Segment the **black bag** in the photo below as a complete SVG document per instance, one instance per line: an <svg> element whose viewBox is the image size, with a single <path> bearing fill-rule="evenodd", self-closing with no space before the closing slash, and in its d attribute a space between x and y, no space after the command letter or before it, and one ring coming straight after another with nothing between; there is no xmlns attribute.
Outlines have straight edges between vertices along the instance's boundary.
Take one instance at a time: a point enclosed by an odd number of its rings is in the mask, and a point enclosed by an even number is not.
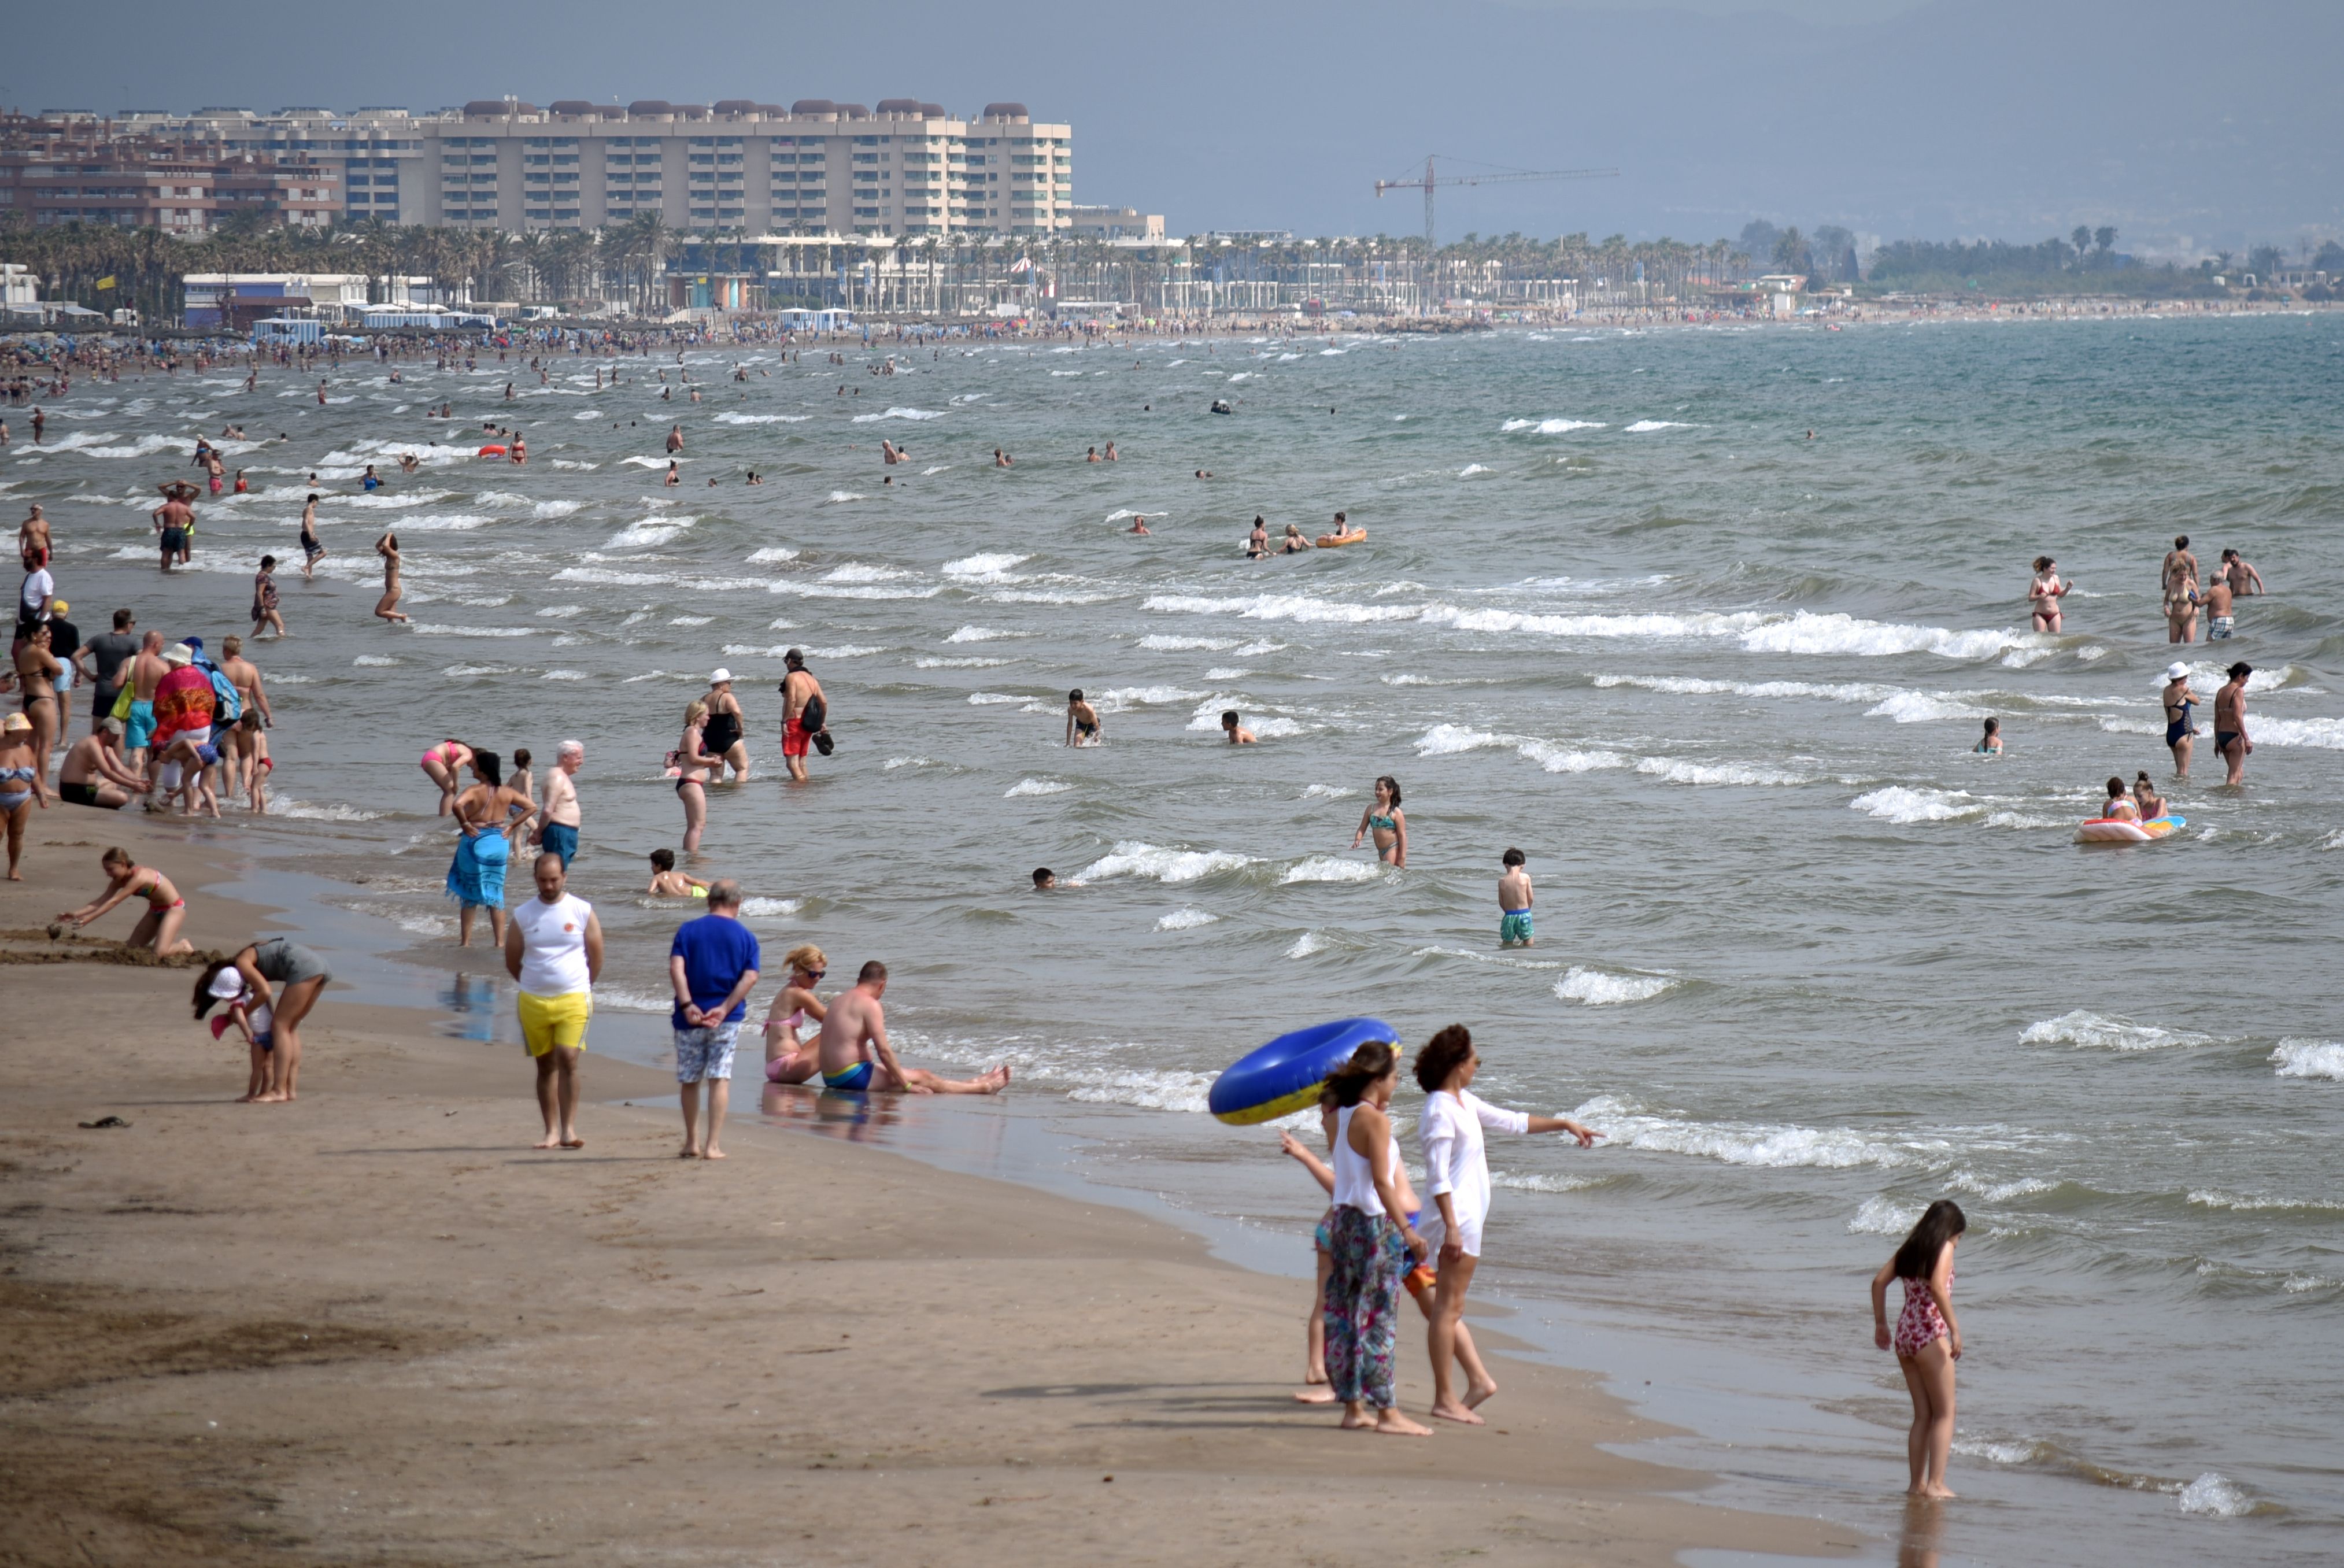
<svg viewBox="0 0 2344 1568"><path fill-rule="evenodd" d="M826 728L826 704L823 697L818 693L809 699L801 713L801 727L808 735L817 734Z"/></svg>

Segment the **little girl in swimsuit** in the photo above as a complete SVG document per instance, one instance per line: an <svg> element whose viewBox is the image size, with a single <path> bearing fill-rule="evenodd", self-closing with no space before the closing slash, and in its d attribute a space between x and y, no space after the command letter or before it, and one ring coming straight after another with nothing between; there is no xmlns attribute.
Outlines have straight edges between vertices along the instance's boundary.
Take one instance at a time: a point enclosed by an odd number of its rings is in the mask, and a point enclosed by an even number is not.
<svg viewBox="0 0 2344 1568"><path fill-rule="evenodd" d="M826 973L826 957L819 947L805 944L790 951L785 956L790 979L772 1003L763 1026L766 1078L773 1083L803 1084L814 1076L818 1064L818 1051L803 1047L800 1032L809 1021L818 1026L826 1017L826 1007L817 997L813 988Z"/></svg>
<svg viewBox="0 0 2344 1568"><path fill-rule="evenodd" d="M60 923L77 927L94 921L134 895L144 895L148 907L124 945L130 947L147 946L159 956L193 951L192 943L177 936L185 918L186 904L170 880L158 871L139 865L126 850L118 846L106 849L100 861L109 882L106 892L79 909L58 915Z"/></svg>
<svg viewBox="0 0 2344 1568"><path fill-rule="evenodd" d="M1955 1365L1962 1354L1962 1334L1950 1300L1955 1247L1967 1224L1958 1205L1942 1199L1931 1204L1900 1248L1871 1281L1877 1347L1894 1351L1915 1407L1909 1445L1910 1496L1949 1499L1955 1495L1945 1483L1955 1415ZM1885 1310L1885 1292L1892 1279L1904 1281L1904 1307L1892 1332Z"/></svg>
<svg viewBox="0 0 2344 1568"><path fill-rule="evenodd" d="M1382 774L1375 780L1375 804L1365 810L1350 847L1357 849L1364 837L1371 833L1379 859L1399 870L1406 867L1407 833L1405 814L1400 810L1401 791L1394 776Z"/></svg>

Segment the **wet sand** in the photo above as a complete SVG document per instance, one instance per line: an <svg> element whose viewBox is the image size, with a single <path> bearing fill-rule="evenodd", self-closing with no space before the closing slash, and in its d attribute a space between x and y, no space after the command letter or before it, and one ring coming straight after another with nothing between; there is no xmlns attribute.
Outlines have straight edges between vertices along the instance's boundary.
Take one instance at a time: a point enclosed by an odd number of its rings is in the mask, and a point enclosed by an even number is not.
<svg viewBox="0 0 2344 1568"><path fill-rule="evenodd" d="M683 1160L666 1076L589 1056L582 1152L539 1153L529 1066L518 1051L441 1036L431 1013L323 1001L306 1026L301 1098L292 1107L239 1106L245 1052L189 1019L186 970L48 959L47 918L88 896L99 847L120 841L182 882L197 946L231 951L270 916L199 893L211 871L181 827L56 807L34 818L25 878L0 896L1 980L0 1243L0 1501L5 1563L481 1563L544 1554L585 1563L1224 1562L1277 1554L1334 1563L1469 1553L1493 1562L1662 1563L1696 1545L1835 1556L1856 1543L1846 1528L1686 1502L1705 1478L1601 1452L1653 1432L1578 1372L1505 1361L1491 1426L1415 1442L1345 1433L1288 1399L1300 1356L1298 1287L1215 1261L1196 1237L1120 1209L940 1172L884 1151L734 1121L724 1163ZM1402 1405L1420 1413L1428 1397L1419 1328L1402 1332Z"/></svg>

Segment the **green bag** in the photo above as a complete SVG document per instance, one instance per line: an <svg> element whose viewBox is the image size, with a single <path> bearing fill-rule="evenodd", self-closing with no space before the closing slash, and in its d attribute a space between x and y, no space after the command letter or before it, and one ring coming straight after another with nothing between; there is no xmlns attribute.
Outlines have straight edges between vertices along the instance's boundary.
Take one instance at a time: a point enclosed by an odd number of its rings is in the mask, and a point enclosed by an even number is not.
<svg viewBox="0 0 2344 1568"><path fill-rule="evenodd" d="M111 710L111 716L126 722L130 715L135 695L135 683L125 682Z"/></svg>

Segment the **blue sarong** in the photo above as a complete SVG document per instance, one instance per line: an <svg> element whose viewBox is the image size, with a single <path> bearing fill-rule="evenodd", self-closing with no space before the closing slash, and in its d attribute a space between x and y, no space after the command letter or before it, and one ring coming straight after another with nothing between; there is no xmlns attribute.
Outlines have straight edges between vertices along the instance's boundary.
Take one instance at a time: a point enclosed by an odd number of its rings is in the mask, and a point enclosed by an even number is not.
<svg viewBox="0 0 2344 1568"><path fill-rule="evenodd" d="M460 837L446 881L447 893L465 905L500 909L504 908L504 887L509 858L509 846L503 834L491 831Z"/></svg>

